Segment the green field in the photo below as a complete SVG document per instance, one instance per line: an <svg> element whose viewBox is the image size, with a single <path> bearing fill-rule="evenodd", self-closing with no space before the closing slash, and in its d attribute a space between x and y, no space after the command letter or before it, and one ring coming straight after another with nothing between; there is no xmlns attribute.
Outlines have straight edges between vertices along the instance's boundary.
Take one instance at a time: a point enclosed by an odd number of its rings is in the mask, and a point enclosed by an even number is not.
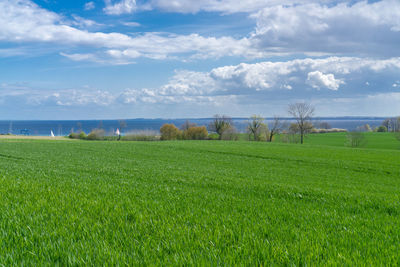
<svg viewBox="0 0 400 267"><path fill-rule="evenodd" d="M384 149L400 149L400 142L398 141L393 133L379 132L367 132L362 134L365 136L365 144L361 147L365 148ZM319 145L339 146L343 147L346 143L346 133L327 133L323 134L311 134L307 135L305 142L310 144Z"/></svg>
<svg viewBox="0 0 400 267"><path fill-rule="evenodd" d="M400 265L400 149L358 149L333 146L335 140L327 141L331 146L322 146L315 136L314 144L297 145L274 143L208 141L134 142L0 140L0 265L143 265L343 265Z"/></svg>

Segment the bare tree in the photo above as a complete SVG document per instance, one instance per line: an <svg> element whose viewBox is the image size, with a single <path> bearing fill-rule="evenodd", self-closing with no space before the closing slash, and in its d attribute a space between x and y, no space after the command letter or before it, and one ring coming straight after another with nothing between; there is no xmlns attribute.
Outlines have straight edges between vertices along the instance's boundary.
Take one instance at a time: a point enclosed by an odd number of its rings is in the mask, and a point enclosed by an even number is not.
<svg viewBox="0 0 400 267"><path fill-rule="evenodd" d="M271 142L272 142L274 135L279 134L283 126L282 121L281 123L281 118L279 116L275 115L272 123L270 128L268 141Z"/></svg>
<svg viewBox="0 0 400 267"><path fill-rule="evenodd" d="M362 132L358 131L351 131L353 132L348 132L346 136L347 142L347 146L354 147L360 147L365 145L366 143L365 136Z"/></svg>
<svg viewBox="0 0 400 267"><path fill-rule="evenodd" d="M296 121L301 140L300 141L302 145L304 142L304 138L305 134L312 130L312 125L311 120L314 113L315 109L311 104L307 103L294 103L289 105L288 109L288 113L292 116L293 116Z"/></svg>
<svg viewBox="0 0 400 267"><path fill-rule="evenodd" d="M219 114L215 115L213 120L210 124L209 126L209 130L214 132L218 134L220 139L222 138L222 134L228 129L230 129L233 125L232 120L230 117L223 115L217 115Z"/></svg>
<svg viewBox="0 0 400 267"><path fill-rule="evenodd" d="M322 129L331 129L332 128L330 124L327 122L323 122L319 123L319 128Z"/></svg>
<svg viewBox="0 0 400 267"><path fill-rule="evenodd" d="M382 123L382 125L386 127L388 132L395 132L400 131L400 117L396 117L398 118L391 118L385 119Z"/></svg>
<svg viewBox="0 0 400 267"><path fill-rule="evenodd" d="M188 128L196 127L197 125L196 123L192 123L188 120L187 120L183 123L185 124L182 124L180 128L184 131L190 129Z"/></svg>

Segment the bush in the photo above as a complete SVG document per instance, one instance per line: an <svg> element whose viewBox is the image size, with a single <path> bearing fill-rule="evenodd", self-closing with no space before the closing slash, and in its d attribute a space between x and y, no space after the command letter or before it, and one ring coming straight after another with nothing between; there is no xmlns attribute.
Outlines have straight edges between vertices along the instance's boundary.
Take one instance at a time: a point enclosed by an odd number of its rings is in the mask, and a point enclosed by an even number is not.
<svg viewBox="0 0 400 267"><path fill-rule="evenodd" d="M237 132L235 128L236 127L231 126L225 130L222 134L220 138L222 140L231 140L235 141L239 140L240 135Z"/></svg>
<svg viewBox="0 0 400 267"><path fill-rule="evenodd" d="M77 133L72 132L67 136L71 139L79 139L79 134Z"/></svg>
<svg viewBox="0 0 400 267"><path fill-rule="evenodd" d="M87 134L86 136L85 132L81 131L80 133L76 133L72 132L68 135L69 138L74 139L85 139L87 138Z"/></svg>
<svg viewBox="0 0 400 267"><path fill-rule="evenodd" d="M219 140L219 135L216 133L212 133L208 135L208 139L211 140Z"/></svg>
<svg viewBox="0 0 400 267"><path fill-rule="evenodd" d="M312 134L319 133L329 133L344 132L348 132L348 130L344 129L337 128L325 129L324 128L318 129L313 128L311 131Z"/></svg>
<svg viewBox="0 0 400 267"><path fill-rule="evenodd" d="M88 134L86 139L89 140L104 140L105 132L103 129L95 129L93 130Z"/></svg>
<svg viewBox="0 0 400 267"><path fill-rule="evenodd" d="M161 136L161 140L174 140L178 139L181 134L181 131L173 124L164 124L160 129Z"/></svg>
<svg viewBox="0 0 400 267"><path fill-rule="evenodd" d="M203 140L207 139L208 135L208 132L205 126L198 126L196 127L191 127L184 131L183 134L183 138L186 140Z"/></svg>
<svg viewBox="0 0 400 267"><path fill-rule="evenodd" d="M387 127L382 125L377 128L377 132L387 132Z"/></svg>
<svg viewBox="0 0 400 267"><path fill-rule="evenodd" d="M80 132L78 137L80 138L78 139L86 139L87 137L86 133L82 131Z"/></svg>
<svg viewBox="0 0 400 267"><path fill-rule="evenodd" d="M160 138L155 131L134 131L136 132L131 132L122 137L121 140L126 141L159 141L160 139Z"/></svg>

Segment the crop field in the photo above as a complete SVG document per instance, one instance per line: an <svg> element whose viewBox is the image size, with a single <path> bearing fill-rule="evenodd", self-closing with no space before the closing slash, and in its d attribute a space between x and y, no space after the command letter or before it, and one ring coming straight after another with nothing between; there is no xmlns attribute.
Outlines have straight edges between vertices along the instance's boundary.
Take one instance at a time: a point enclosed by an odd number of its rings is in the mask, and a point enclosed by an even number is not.
<svg viewBox="0 0 400 267"><path fill-rule="evenodd" d="M365 144L361 147L365 148L384 149L400 149L400 142L398 141L393 133L381 132L367 132L362 134L365 136ZM307 143L317 145L322 145L339 146L344 147L347 141L346 138L346 133L326 133L322 134L311 134L307 135L306 140Z"/></svg>
<svg viewBox="0 0 400 267"><path fill-rule="evenodd" d="M21 265L196 265L394 265L400 265L400 149L356 149L324 145L210 141L129 142L21 140L0 140L0 266Z"/></svg>

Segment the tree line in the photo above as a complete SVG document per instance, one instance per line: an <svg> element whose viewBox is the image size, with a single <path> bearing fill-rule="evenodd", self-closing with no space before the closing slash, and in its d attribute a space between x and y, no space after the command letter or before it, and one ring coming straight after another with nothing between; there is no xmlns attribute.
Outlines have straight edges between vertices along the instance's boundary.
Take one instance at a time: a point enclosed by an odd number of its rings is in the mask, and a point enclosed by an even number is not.
<svg viewBox="0 0 400 267"><path fill-rule="evenodd" d="M212 121L207 127L203 126L198 126L188 121L179 129L178 127L173 124L165 124L160 128L161 140L196 140L207 139L230 140L239 140L239 135L232 121L231 117L224 115L215 115ZM249 140L258 141L263 141L272 142L277 134L281 133L284 128L286 128L280 116L274 116L273 120L269 128L263 117L256 115L251 116L247 126L247 131ZM295 103L288 106L288 113L295 119L295 123L290 124L288 132L291 134L299 134L301 144L304 144L304 136L311 131L314 127L311 121L314 114L315 107L308 103ZM209 130L214 134L208 134Z"/></svg>

